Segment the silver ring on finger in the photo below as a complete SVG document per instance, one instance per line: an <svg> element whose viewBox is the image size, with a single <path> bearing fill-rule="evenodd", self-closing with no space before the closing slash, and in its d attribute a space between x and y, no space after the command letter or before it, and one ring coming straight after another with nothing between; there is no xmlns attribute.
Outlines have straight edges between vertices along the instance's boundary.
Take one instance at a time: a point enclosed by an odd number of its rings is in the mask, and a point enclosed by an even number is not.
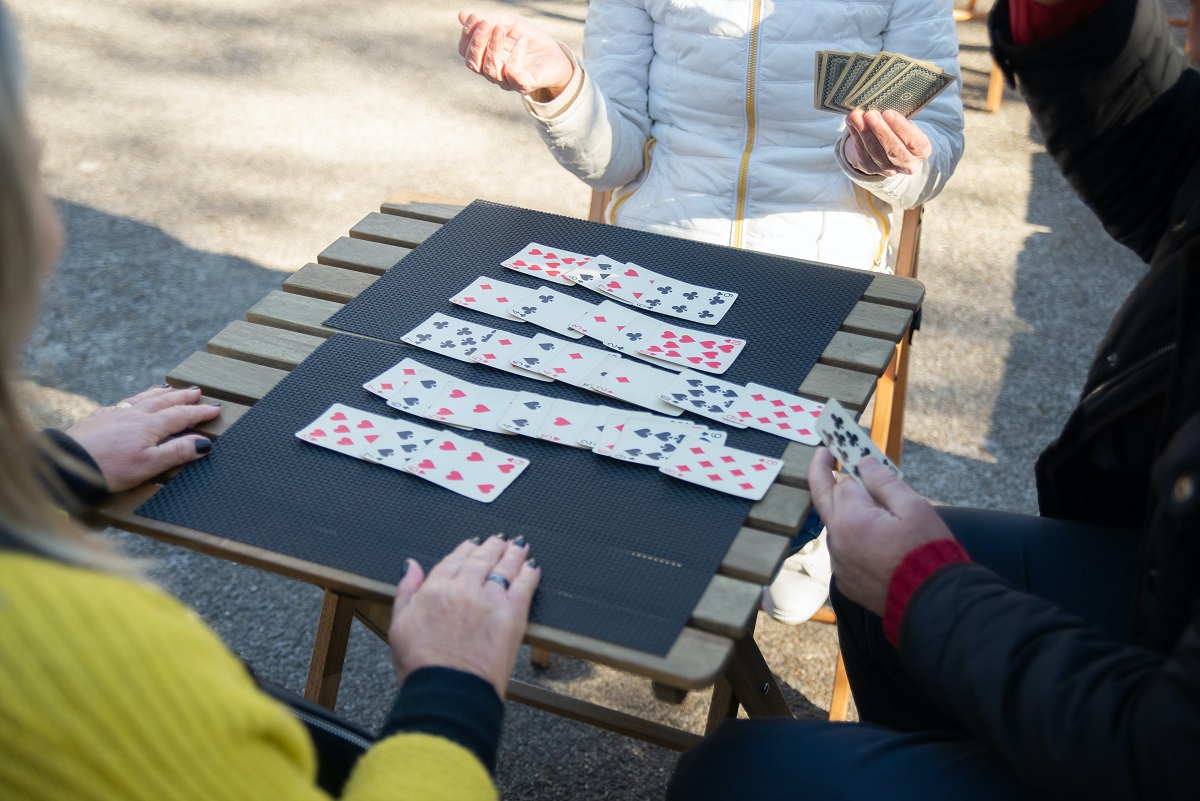
<svg viewBox="0 0 1200 801"><path fill-rule="evenodd" d="M510 585L509 581L502 575L495 573L491 573L486 577L486 581L494 582L500 585L503 589L507 591Z"/></svg>
<svg viewBox="0 0 1200 801"><path fill-rule="evenodd" d="M133 404L126 401L122 401L114 404L113 408L132 408Z"/></svg>

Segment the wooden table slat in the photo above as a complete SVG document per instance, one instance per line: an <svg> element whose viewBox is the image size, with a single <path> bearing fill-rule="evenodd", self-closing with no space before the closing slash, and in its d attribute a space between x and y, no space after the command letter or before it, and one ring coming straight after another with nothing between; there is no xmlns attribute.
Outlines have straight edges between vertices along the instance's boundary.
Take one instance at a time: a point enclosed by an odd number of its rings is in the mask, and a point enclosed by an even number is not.
<svg viewBox="0 0 1200 801"><path fill-rule="evenodd" d="M798 533L811 508L811 496L807 490L775 483L768 488L766 495L752 506L747 521L748 526L766 531L792 536Z"/></svg>
<svg viewBox="0 0 1200 801"><path fill-rule="evenodd" d="M861 301L851 311L841 326L842 331L887 339L894 344L907 332L914 313L910 310Z"/></svg>
<svg viewBox="0 0 1200 801"><path fill-rule="evenodd" d="M863 300L888 306L892 306L910 310L914 310L920 307L925 293L924 285L912 278L905 278L887 274L877 274L863 294Z"/></svg>
<svg viewBox="0 0 1200 801"><path fill-rule="evenodd" d="M782 456L785 464L777 479L778 483L803 489L808 489L808 471L811 460L817 447L794 442L789 442Z"/></svg>
<svg viewBox="0 0 1200 801"><path fill-rule="evenodd" d="M340 268L379 275L383 274L411 251L410 249L367 240L340 236L336 241L322 251L317 258L318 263Z"/></svg>
<svg viewBox="0 0 1200 801"><path fill-rule="evenodd" d="M244 321L234 321L209 341L207 348L209 353L287 371L291 370L325 341L322 337L258 325Z"/></svg>
<svg viewBox="0 0 1200 801"><path fill-rule="evenodd" d="M414 248L442 228L440 223L374 212L369 214L350 229L350 237L367 240L400 247Z"/></svg>
<svg viewBox="0 0 1200 801"><path fill-rule="evenodd" d="M196 352L167 374L166 380L174 387L198 386L204 394L222 400L226 400L241 404L252 405L287 375L287 371L202 352Z"/></svg>
<svg viewBox="0 0 1200 801"><path fill-rule="evenodd" d="M342 304L296 294L276 290L269 293L246 313L246 320L253 323L326 338L341 331L324 326L323 322L340 309Z"/></svg>
<svg viewBox="0 0 1200 801"><path fill-rule="evenodd" d="M388 198L381 206L380 212L440 223L447 222L468 206L469 201L435 196L412 192L401 192Z"/></svg>
<svg viewBox="0 0 1200 801"><path fill-rule="evenodd" d="M818 359L820 364L868 372L877 378L883 374L895 354L896 346L887 340L839 331L835 334Z"/></svg>
<svg viewBox="0 0 1200 801"><path fill-rule="evenodd" d="M814 366L797 391L802 395L822 400L835 398L850 411L860 412L865 408L876 387L876 377L868 373L855 371L818 363Z"/></svg>
<svg viewBox="0 0 1200 801"><path fill-rule="evenodd" d="M246 405L201 394L199 404L208 404L219 401L222 405L221 414L214 420L199 424L191 429L210 438L218 438L223 434L247 412L250 407Z"/></svg>
<svg viewBox="0 0 1200 801"><path fill-rule="evenodd" d="M376 280L376 275L326 265L310 263L295 272L284 281L283 286L284 291L308 296L343 304L354 298Z"/></svg>
<svg viewBox="0 0 1200 801"><path fill-rule="evenodd" d="M720 571L723 575L760 585L768 584L774 576L779 565L786 556L789 548L790 538L776 533L768 532L743 526L738 533L729 551L721 562Z"/></svg>
<svg viewBox="0 0 1200 801"><path fill-rule="evenodd" d="M747 630L750 619L759 610L762 594L762 583L744 581L725 575L715 575L693 611L688 624L696 628L737 639Z"/></svg>

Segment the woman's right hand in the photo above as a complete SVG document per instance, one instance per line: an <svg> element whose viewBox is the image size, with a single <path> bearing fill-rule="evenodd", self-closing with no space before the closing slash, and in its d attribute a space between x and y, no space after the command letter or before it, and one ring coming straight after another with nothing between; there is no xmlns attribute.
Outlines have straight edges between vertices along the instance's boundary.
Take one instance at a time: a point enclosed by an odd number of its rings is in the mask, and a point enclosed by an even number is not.
<svg viewBox="0 0 1200 801"><path fill-rule="evenodd" d="M462 27L458 47L467 67L508 91L516 91L527 94L544 90L541 100L546 101L556 98L571 80L574 69L573 62L556 39L537 25L519 17L504 15L488 18L473 12L461 11L458 16Z"/></svg>
<svg viewBox="0 0 1200 801"><path fill-rule="evenodd" d="M482 543L463 542L425 576L420 566L411 559L397 589L389 635L395 671L400 684L413 672L423 667L450 667L477 675L492 684L502 700L526 629L531 602L540 577L540 570L529 556L529 549L522 538L512 541L493 536Z"/></svg>

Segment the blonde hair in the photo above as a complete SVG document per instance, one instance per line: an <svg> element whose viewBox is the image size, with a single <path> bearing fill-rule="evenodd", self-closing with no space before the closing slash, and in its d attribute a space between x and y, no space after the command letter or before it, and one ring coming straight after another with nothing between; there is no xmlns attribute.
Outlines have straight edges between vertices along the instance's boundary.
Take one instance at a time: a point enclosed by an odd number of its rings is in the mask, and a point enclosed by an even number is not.
<svg viewBox="0 0 1200 801"><path fill-rule="evenodd" d="M30 426L17 391L20 348L36 317L44 277L45 243L38 234L40 187L35 143L30 128L25 105L25 76L13 21L4 4L0 1L0 543L6 538L15 546L70 563L127 572L130 566L105 541L78 526L54 503L52 491L66 497L53 468L55 464L76 470L80 465Z"/></svg>

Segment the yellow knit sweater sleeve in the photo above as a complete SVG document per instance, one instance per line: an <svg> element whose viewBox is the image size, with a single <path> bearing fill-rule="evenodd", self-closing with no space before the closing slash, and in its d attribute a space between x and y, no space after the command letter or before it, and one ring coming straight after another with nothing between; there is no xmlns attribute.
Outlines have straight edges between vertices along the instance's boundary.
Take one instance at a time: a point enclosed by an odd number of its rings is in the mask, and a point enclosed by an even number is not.
<svg viewBox="0 0 1200 801"><path fill-rule="evenodd" d="M281 705L259 691L246 670L196 614L157 589L109 575L20 554L0 554L0 781L0 798L15 800L132 801L306 800L327 798L314 784L315 769L312 745L303 726ZM440 737L402 733L377 744L359 762L342 797L348 801L396 799L493 799L497 796L486 769L468 750Z"/></svg>

